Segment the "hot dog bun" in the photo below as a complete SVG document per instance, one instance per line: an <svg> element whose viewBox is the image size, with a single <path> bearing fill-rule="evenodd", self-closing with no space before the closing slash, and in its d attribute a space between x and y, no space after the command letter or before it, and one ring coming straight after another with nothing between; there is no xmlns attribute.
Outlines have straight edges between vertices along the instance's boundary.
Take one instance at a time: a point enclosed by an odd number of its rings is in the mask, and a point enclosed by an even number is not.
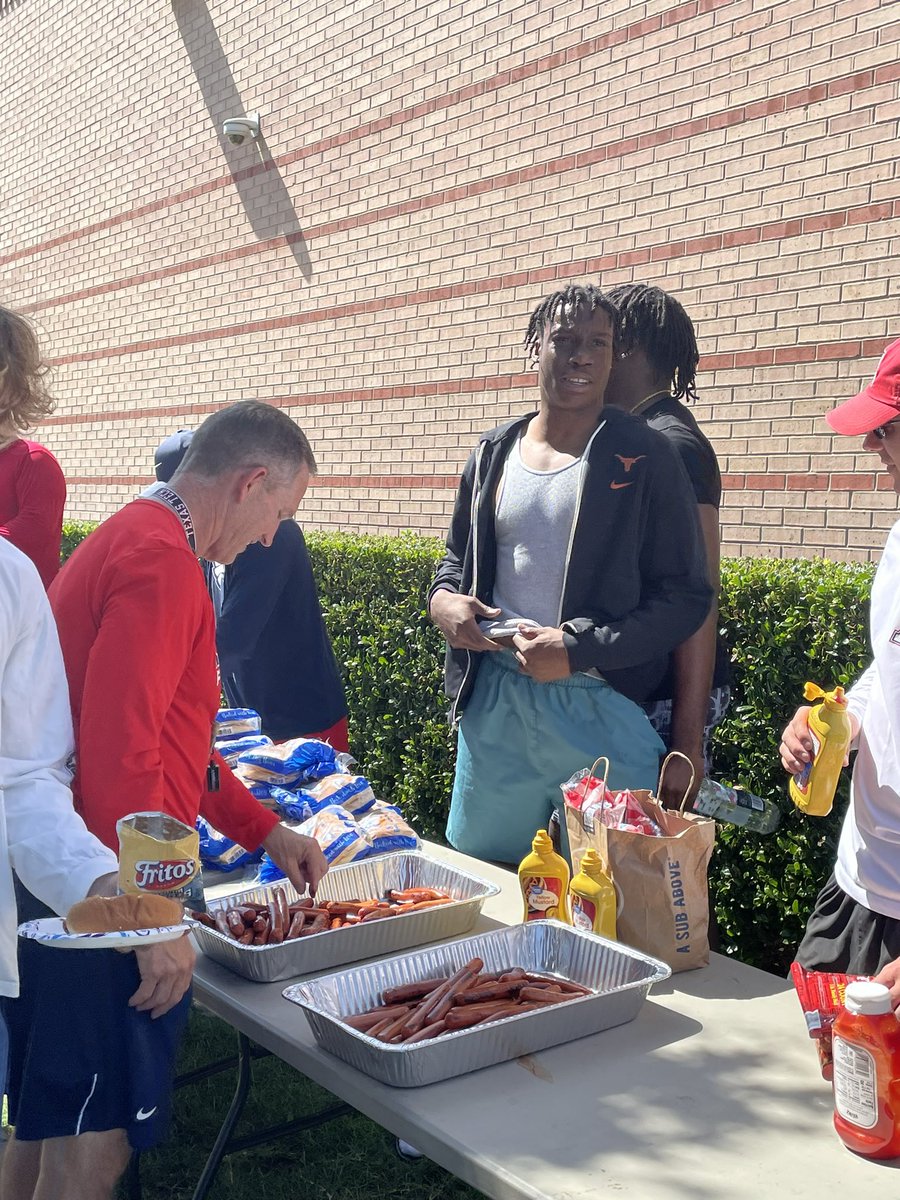
<svg viewBox="0 0 900 1200"><path fill-rule="evenodd" d="M124 895L113 897L89 897L74 904L64 920L69 933L82 933L128 931L170 926L180 923L183 916L182 904L168 897L145 893Z"/></svg>

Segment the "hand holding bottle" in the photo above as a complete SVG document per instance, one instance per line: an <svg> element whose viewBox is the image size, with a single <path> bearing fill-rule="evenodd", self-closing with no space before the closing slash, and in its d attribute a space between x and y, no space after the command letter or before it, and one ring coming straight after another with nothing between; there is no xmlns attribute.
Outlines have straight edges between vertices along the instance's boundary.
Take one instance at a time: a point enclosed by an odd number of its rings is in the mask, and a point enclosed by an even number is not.
<svg viewBox="0 0 900 1200"><path fill-rule="evenodd" d="M782 764L786 772L791 775L798 774L811 762L814 754L813 740L808 728L809 716L813 706L803 704L796 711L790 722L784 729L779 750ZM853 741L859 735L859 720L851 711L849 715ZM844 759L844 766L849 765L849 750Z"/></svg>

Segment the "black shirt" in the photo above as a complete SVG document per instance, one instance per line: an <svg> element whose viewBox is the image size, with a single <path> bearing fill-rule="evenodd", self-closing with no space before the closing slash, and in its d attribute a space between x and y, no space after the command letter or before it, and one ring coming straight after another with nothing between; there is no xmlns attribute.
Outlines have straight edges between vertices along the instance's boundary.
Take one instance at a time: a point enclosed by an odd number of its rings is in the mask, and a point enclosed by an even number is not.
<svg viewBox="0 0 900 1200"><path fill-rule="evenodd" d="M715 451L694 417L685 404L671 396L663 396L640 414L650 427L664 435L677 451L689 477L698 505L710 505L718 510L721 502L721 478ZM730 678L729 654L722 638L718 635L712 686L718 688L728 683ZM674 672L671 664L660 686L653 693L653 699L671 699L674 691Z"/></svg>
<svg viewBox="0 0 900 1200"><path fill-rule="evenodd" d="M698 504L710 505L718 509L721 501L721 478L715 452L711 444L701 430L693 415L683 403L671 396L660 399L643 411L642 415L650 427L665 435L676 449L688 474Z"/></svg>

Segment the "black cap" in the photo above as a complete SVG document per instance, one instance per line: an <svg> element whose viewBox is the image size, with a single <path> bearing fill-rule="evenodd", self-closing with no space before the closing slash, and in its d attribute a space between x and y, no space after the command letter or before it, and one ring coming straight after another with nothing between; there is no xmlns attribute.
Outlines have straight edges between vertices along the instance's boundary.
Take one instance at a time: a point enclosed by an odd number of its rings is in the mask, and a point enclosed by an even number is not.
<svg viewBox="0 0 900 1200"><path fill-rule="evenodd" d="M156 475L157 480L168 483L179 467L190 445L194 433L189 430L179 430L162 441L154 455Z"/></svg>

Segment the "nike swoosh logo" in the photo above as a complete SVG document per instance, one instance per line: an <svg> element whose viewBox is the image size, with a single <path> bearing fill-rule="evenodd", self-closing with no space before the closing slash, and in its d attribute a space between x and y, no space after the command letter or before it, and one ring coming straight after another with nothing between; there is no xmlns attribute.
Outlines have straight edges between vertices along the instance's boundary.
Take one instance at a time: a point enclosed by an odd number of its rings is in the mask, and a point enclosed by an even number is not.
<svg viewBox="0 0 900 1200"><path fill-rule="evenodd" d="M144 1111L142 1107L136 1114L136 1121L143 1121L148 1119L156 1113L158 1106L155 1106L148 1111Z"/></svg>
<svg viewBox="0 0 900 1200"><path fill-rule="evenodd" d="M628 481L624 482L610 482L610 489L615 490L626 488L633 485L633 481Z"/></svg>

